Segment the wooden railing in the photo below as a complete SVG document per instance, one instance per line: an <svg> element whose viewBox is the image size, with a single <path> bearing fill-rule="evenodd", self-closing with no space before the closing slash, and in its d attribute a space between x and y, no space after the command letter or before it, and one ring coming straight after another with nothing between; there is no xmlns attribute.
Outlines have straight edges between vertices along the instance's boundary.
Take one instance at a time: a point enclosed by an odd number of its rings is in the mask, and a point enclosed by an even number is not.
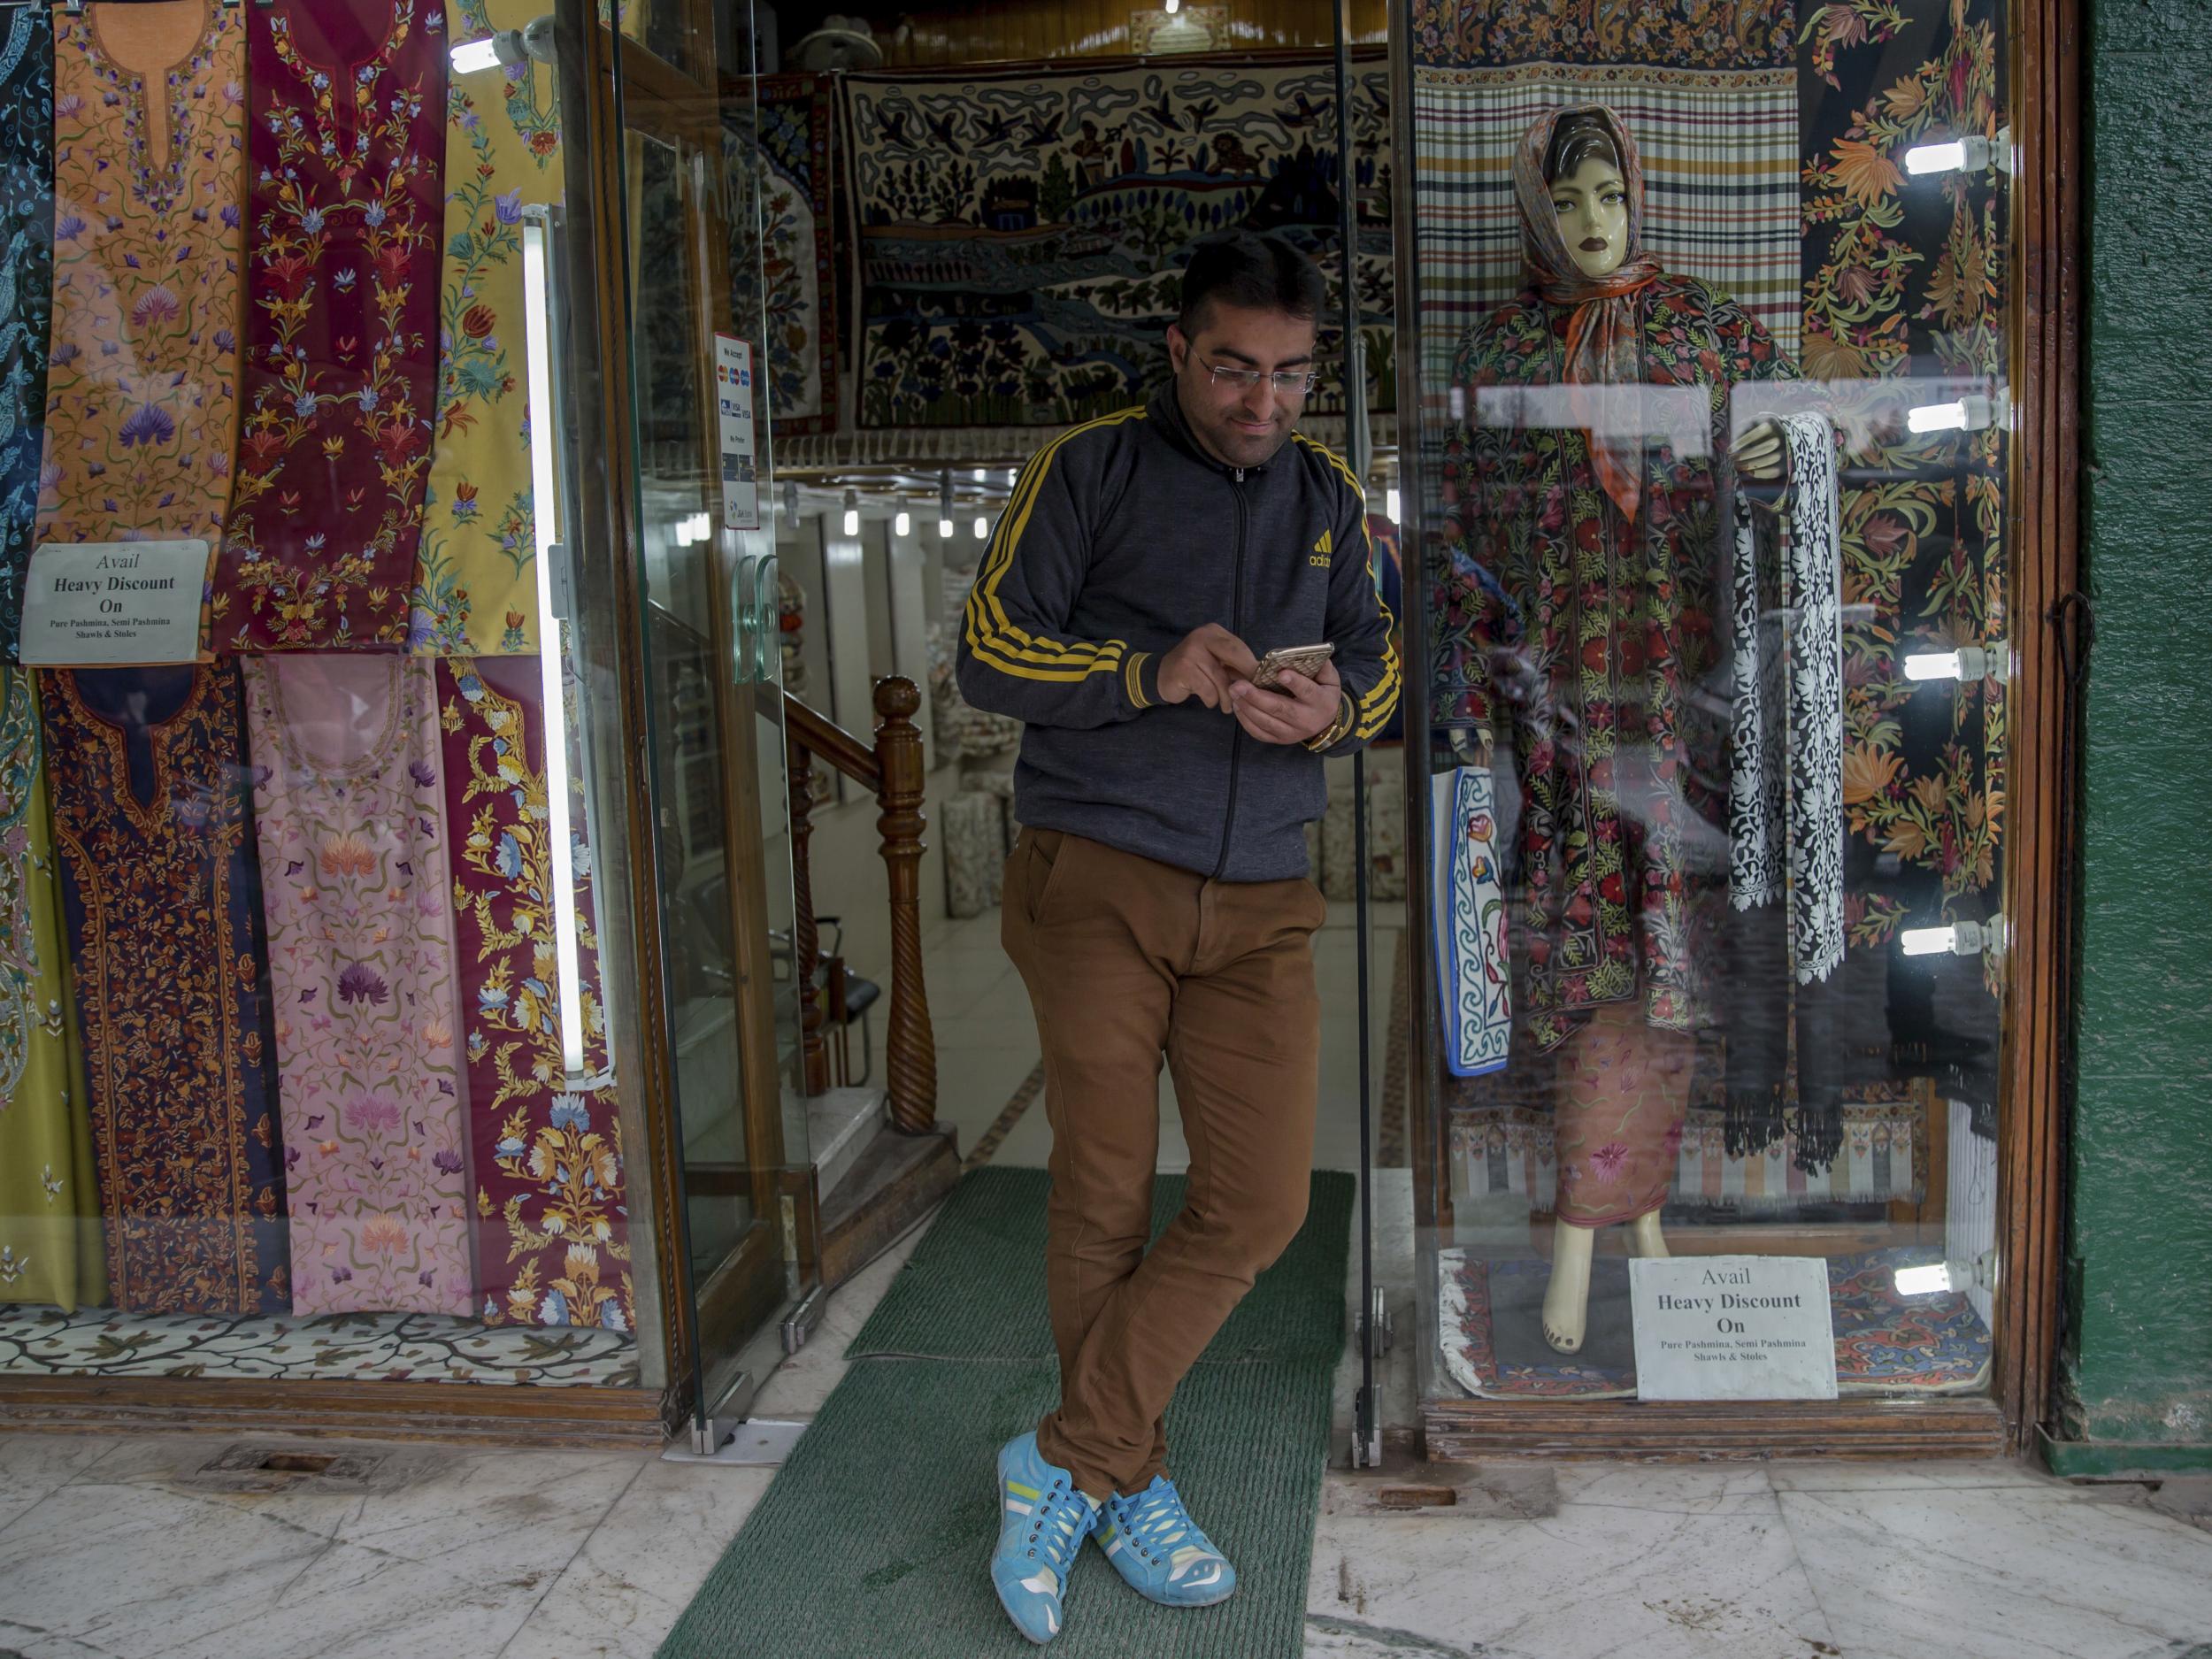
<svg viewBox="0 0 2212 1659"><path fill-rule="evenodd" d="M810 1095L829 1087L829 1056L822 1027L826 1015L817 980L820 955L810 871L813 764L818 757L875 795L879 806L878 828L889 880L892 953L886 1066L888 1116L894 1126L910 1134L926 1133L933 1127L937 1086L934 1048L923 966L919 909L919 863L925 849L923 802L926 764L922 736L912 718L919 708L920 694L912 680L893 676L876 682L873 699L877 722L872 747L787 692L784 702L795 910L794 952L803 1008L804 1083Z"/></svg>

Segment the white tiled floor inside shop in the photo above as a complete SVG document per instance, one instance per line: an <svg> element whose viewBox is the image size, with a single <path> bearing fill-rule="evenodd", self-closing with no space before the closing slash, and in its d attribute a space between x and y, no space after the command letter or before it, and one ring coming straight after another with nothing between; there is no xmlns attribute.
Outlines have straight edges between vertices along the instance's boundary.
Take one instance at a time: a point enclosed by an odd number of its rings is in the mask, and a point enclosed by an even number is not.
<svg viewBox="0 0 2212 1659"><path fill-rule="evenodd" d="M1486 1659L2212 1659L2212 1482L2074 1488L2010 1465L1639 1467L1563 1463L1477 1471L1451 1511L1375 1513L1359 1476L1332 1471L1309 1582L1306 1654L1390 1659L1481 1655ZM364 1471L348 1489L318 1492L207 1467L248 1437L89 1437L0 1434L0 1659L648 1659L768 1484L772 1471L671 1463L644 1454L363 1446ZM1018 979L997 952L995 916L940 926L927 944L945 1115L966 1151L1036 1065L1034 1037ZM1348 906L1317 944L1325 987L1323 1166L1356 1167L1356 1033ZM841 1350L914 1245L912 1234L835 1296L810 1344L771 1378L756 1408L765 1417L808 1417L842 1374ZM1386 1171L1375 1190L1385 1282L1403 1305L1410 1292L1409 1177ZM995 1161L1041 1164L1049 1137L1038 1104L1007 1133ZM1386 1421L1410 1420L1410 1356L1402 1348L1386 1371ZM1171 1111L1163 1131L1163 1166L1179 1167L1186 1155ZM1377 948L1377 1071L1390 938Z"/></svg>

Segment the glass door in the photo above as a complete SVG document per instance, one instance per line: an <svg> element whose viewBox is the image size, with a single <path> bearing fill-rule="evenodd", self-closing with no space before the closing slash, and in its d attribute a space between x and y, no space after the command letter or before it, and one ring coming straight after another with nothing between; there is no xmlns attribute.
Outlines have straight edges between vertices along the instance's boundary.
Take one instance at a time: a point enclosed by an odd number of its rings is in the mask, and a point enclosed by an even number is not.
<svg viewBox="0 0 2212 1659"><path fill-rule="evenodd" d="M752 110L749 9L692 0L626 6L618 27L602 33L614 92L618 237L628 303L623 314L636 474L631 530L638 550L646 733L665 993L663 1006L675 1110L680 1267L693 1340L695 1439L710 1452L747 1406L759 1371L747 1375L741 1354L772 1314L808 1288L797 1232L803 1204L786 1205L785 1171L806 1164L804 1114L784 1110L798 1039L797 990L790 972L792 891L773 604L772 536L764 523L766 412L753 365L764 339L758 281L732 269L732 248L757 248L754 171L730 162L750 145Z"/></svg>

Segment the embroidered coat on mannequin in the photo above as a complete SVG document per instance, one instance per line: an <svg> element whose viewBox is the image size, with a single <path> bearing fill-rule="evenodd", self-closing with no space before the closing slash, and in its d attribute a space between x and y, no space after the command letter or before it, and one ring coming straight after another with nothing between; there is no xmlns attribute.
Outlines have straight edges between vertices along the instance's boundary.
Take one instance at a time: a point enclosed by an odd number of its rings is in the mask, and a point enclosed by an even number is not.
<svg viewBox="0 0 2212 1659"><path fill-rule="evenodd" d="M1548 113L1525 134L1514 170L1529 281L1519 296L1478 320L1461 344L1453 377L1466 413L1446 442L1442 545L1431 554L1433 709L1438 734L1463 754L1491 755L1518 800L1517 844L1507 854L1507 884L1526 898L1515 908L1515 1005L1525 1048L1514 1065L1548 1061L1601 1008L1632 1003L1658 1032L1700 1033L1717 1023L1718 949L1730 887L1728 618L1738 482L1727 456L1738 433L1730 391L1743 383L1796 379L1797 371L1740 303L1701 280L1668 273L1642 251L1644 180L1633 141L1612 111L1594 107ZM1624 255L1616 271L1586 276L1566 250L1544 167L1559 123L1572 117L1600 124L1613 143L1629 201ZM1663 1195L1679 1122L1661 1112L1634 1147L1595 1146L1607 1182ZM1624 1218L1609 1197L1588 1223Z"/></svg>

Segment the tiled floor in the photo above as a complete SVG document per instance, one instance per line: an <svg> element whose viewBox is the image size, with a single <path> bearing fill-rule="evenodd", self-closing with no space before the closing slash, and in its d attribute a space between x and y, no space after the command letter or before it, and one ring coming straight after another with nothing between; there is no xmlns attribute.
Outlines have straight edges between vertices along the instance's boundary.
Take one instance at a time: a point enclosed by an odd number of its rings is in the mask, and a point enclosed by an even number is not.
<svg viewBox="0 0 2212 1659"><path fill-rule="evenodd" d="M1639 1659L2154 1659L2212 1653L2212 1535L2154 1507L2139 1486L2073 1489L2008 1465L1667 1467L1539 1464L1481 1471L1448 1512L1376 1513L1363 1477L1333 1470L1317 1530L1304 1653L1364 1659L1590 1659L1624 1653ZM664 1462L639 1455L365 1445L352 1479L319 1492L299 1479L209 1470L232 1440L0 1435L0 1659L647 1659L767 1486L771 1470ZM969 1146L1036 1063L1026 1005L986 920L945 926L929 942L946 1113ZM843 1373L842 1349L919 1237L913 1233L833 1299L811 1342L769 1379L754 1409L762 1418L808 1418ZM1348 930L1334 926L1318 942L1326 1005L1323 1165L1354 1167L1356 1062ZM1376 1180L1378 1273L1404 1329L1413 1291L1410 1174L1392 1170ZM1409 1422L1415 1396L1409 1340L1403 1339L1379 1377L1386 1422ZM1042 1163L1048 1139L1041 1110L1031 1110L997 1155L1003 1162ZM1343 1463L1356 1365L1340 1370L1336 1463ZM1164 1125L1164 1164L1184 1157L1171 1110Z"/></svg>

